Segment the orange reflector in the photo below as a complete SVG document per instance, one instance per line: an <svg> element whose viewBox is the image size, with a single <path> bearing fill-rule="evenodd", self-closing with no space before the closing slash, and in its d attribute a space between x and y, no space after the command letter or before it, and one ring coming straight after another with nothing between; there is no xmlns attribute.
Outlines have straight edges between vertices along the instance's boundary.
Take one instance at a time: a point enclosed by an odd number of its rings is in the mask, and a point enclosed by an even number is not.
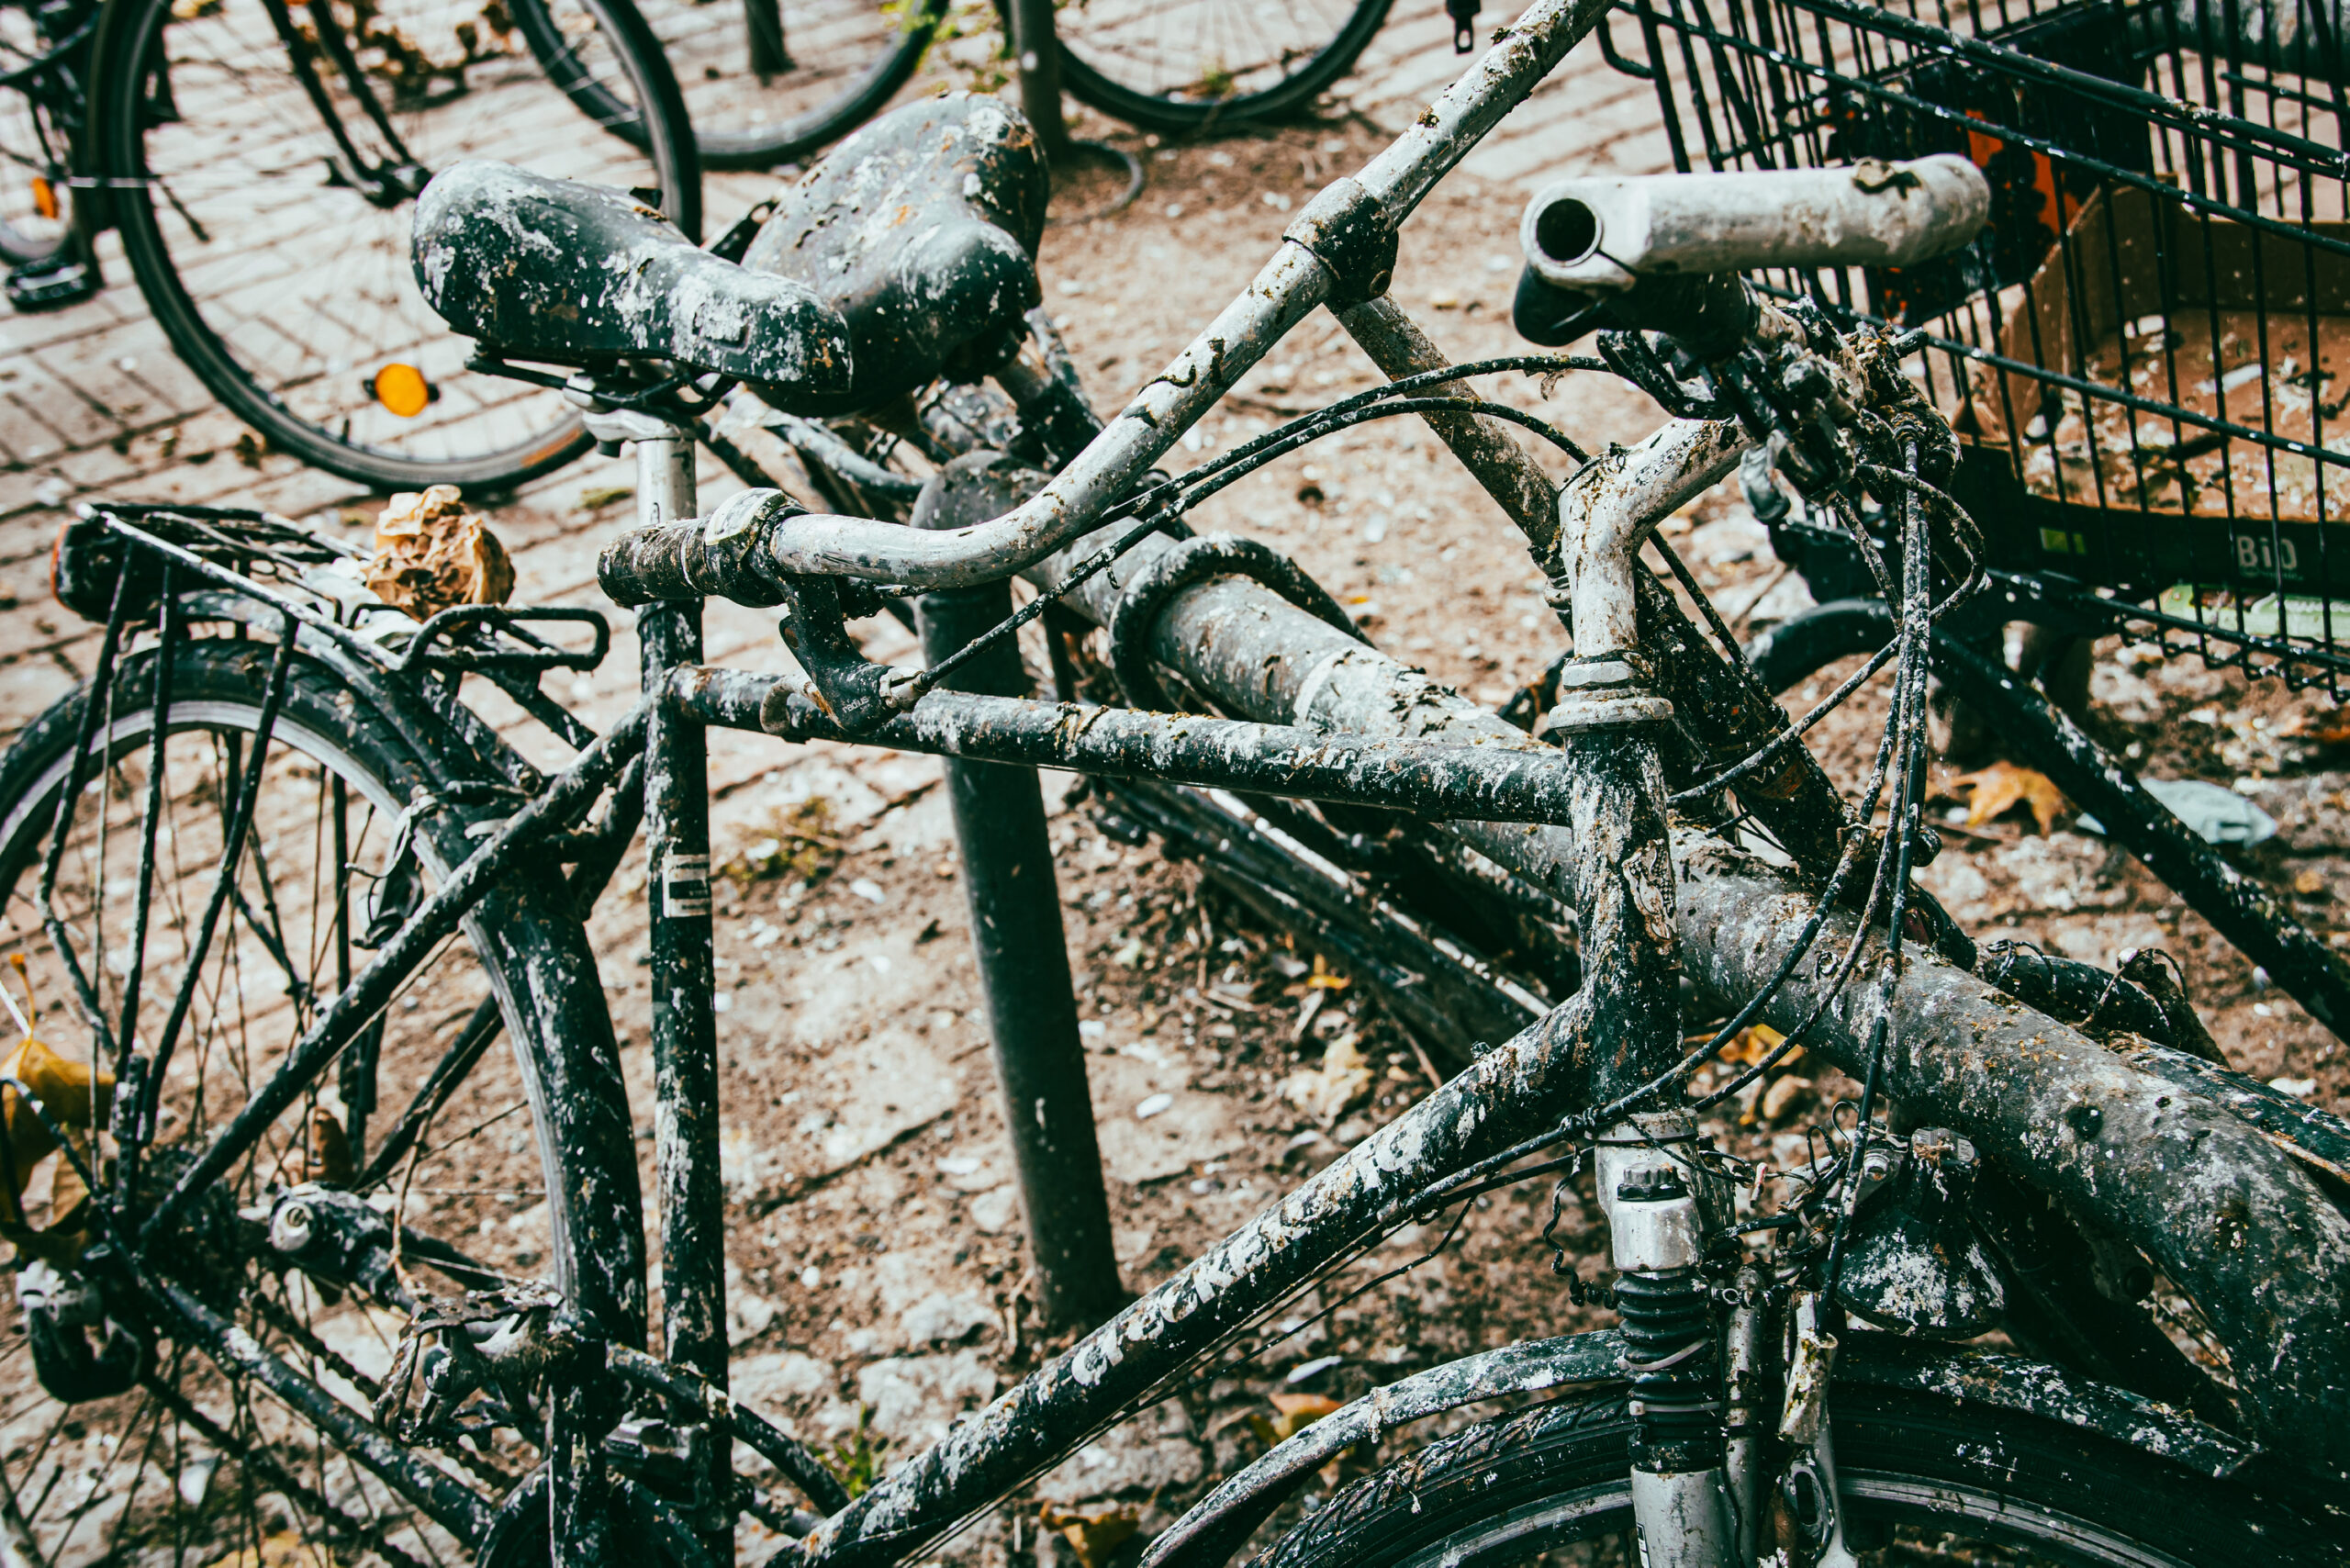
<svg viewBox="0 0 2350 1568"><path fill-rule="evenodd" d="M432 398L432 390L420 370L406 364L396 363L385 365L371 382L372 396L386 409L402 418L412 418L421 413Z"/></svg>
<svg viewBox="0 0 2350 1568"><path fill-rule="evenodd" d="M61 208L55 188L50 180L43 176L36 175L31 178L31 189L35 208L43 219L55 220L60 218Z"/></svg>

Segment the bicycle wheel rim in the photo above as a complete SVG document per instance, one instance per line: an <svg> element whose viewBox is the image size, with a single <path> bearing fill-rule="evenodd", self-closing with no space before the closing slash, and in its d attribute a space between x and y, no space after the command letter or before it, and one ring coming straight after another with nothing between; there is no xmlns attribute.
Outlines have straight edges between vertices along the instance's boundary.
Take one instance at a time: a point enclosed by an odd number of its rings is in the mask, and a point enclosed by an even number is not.
<svg viewBox="0 0 2350 1568"><path fill-rule="evenodd" d="M717 6L653 0L644 14L677 73L703 166L715 169L755 169L802 157L847 134L880 110L915 72L946 12L946 0L914 0L902 17L891 17L885 6L856 0L811 0L817 15L777 10L790 59L788 68L763 75L755 69L745 12L756 0ZM512 0L513 14L535 45L547 36L543 0ZM590 115L610 115L617 106L592 80L565 84Z"/></svg>
<svg viewBox="0 0 2350 1568"><path fill-rule="evenodd" d="M308 46L336 117L321 116L288 61L263 0L173 6L171 0L126 0L99 39L103 164L117 182L116 218L140 288L181 357L219 400L269 442L310 465L382 490L449 482L479 490L520 484L575 460L590 442L560 395L465 369L473 349L424 305L407 255L412 174L375 200L356 187L337 127L367 160L395 165L405 150L426 174L464 156L500 155L539 171L652 191L688 235L699 229L699 170L666 62L627 0L565 0L600 74L624 84L646 133L643 151L618 136L583 135L579 107L545 77L521 41L431 10L437 33L365 0L330 14L393 33L426 65L363 36L358 75L400 142L394 147L316 42ZM375 371L397 363L421 370L433 401L395 413L369 395ZM151 109L152 74L128 62L151 62L168 50L171 118ZM287 16L317 39L313 7Z"/></svg>
<svg viewBox="0 0 2350 1568"><path fill-rule="evenodd" d="M438 1523L210 1356L184 1325L165 1321L151 1344L148 1380L118 1394L66 1404L50 1394L25 1337L30 1322L20 1303L2 1303L8 1400L0 1425L0 1529L19 1526L49 1565L129 1560L168 1546L175 1560L292 1563L366 1548L393 1562L445 1557L460 1544ZM208 1252L167 1246L151 1265L362 1417L399 1325L348 1290L337 1296L252 1235L259 1221L208 1224L238 1209L268 1211L270 1186L293 1175L337 1185L317 1115L323 1109L363 1139L362 1121L321 1084L351 1090L353 1081L330 1065L295 1113L198 1207ZM264 760L253 844L270 872L248 877L241 895L283 921L278 946L334 970L332 946L305 941L303 897L322 886L315 864L304 875L300 805L323 801L351 811L343 838L322 833L307 847L379 863L418 765L398 759L382 732L335 724L335 689L297 675ZM402 1172L393 1207L420 1238L430 1203L444 1236L463 1226L469 1251L495 1268L529 1267L551 1251L558 1276L570 1277L573 1241L558 1205L546 1205L542 1231L472 1221L486 1199L420 1196L442 1179L453 1146L476 1173L520 1170L543 1186L554 1158L520 1062L486 1056L442 1108L432 1149ZM227 814L224 798L181 765L228 736L251 737L258 727L260 659L222 669L236 655L215 646L177 664L167 752L172 805L156 858L184 852L205 877L205 824ZM136 842L153 731L151 660L140 660L116 687L117 710L99 726L100 789L79 793L76 823L98 816L130 833L99 840L85 909L124 902L111 871ZM377 1081L400 1086L439 1049L442 1009L469 1011L480 993L514 999L504 978L453 961L463 942L410 982L385 1015ZM174 1168L165 1157L202 1142L207 1103L230 1083L239 1055L218 1008L198 1009L165 1074L162 1133L145 1156L161 1180ZM50 820L73 751L52 725L44 756L9 757L10 806L0 827L8 939L19 938L25 884L39 878ZM487 1504L532 1459L511 1436L480 1441L478 1462L458 1475ZM266 991L245 979L231 1008L259 1039L284 1037ZM225 975L268 947L251 927L241 935L232 919L212 949ZM36 1030L73 1052L35 951ZM158 964L137 1014L151 1031L176 989ZM158 897L146 951L151 959L172 946L173 900ZM528 1118L541 1137L500 1150L489 1139ZM77 1470L58 1456L60 1434L84 1452ZM69 926L74 904L69 872L60 882ZM460 1288L409 1264L445 1292Z"/></svg>
<svg viewBox="0 0 2350 1568"><path fill-rule="evenodd" d="M1990 1548L1992 1560L2020 1564L2103 1564L2114 1568L2233 1568L2257 1540L2264 1562L2303 1563L2319 1538L2307 1520L2285 1514L2273 1498L2184 1471L2145 1451L2013 1411L1994 1411L1895 1391L1843 1388L1834 1395L1833 1447L1847 1541L1869 1562L1970 1558L1971 1551ZM1628 1468L1632 1425L1619 1396L1540 1406L1441 1439L1412 1460L1342 1490L1254 1562L1261 1568L1310 1568L1346 1562L1352 1568L1498 1568L1544 1560L1549 1551L1614 1539L1626 1562L1637 1561ZM2150 1518L2144 1502L2154 1495L2170 1500L2166 1513Z"/></svg>
<svg viewBox="0 0 2350 1568"><path fill-rule="evenodd" d="M1300 39L1284 44L1228 19L1247 7L1242 0L1186 0L1172 6L1158 0L1130 0L1122 9L1094 17L1089 6L1084 26L1060 33L1063 85L1080 101L1142 129L1175 135L1278 118L1307 105L1352 66L1386 18L1392 0L1315 0L1312 22L1299 25ZM1219 49L1233 54L1219 68L1233 78L1228 87L1215 83L1206 70L1181 70L1168 62L1211 62ZM1154 40L1179 33L1200 41L1169 46ZM1188 28L1169 19L1178 11L1192 16ZM1122 46L1116 35L1121 28L1131 35Z"/></svg>

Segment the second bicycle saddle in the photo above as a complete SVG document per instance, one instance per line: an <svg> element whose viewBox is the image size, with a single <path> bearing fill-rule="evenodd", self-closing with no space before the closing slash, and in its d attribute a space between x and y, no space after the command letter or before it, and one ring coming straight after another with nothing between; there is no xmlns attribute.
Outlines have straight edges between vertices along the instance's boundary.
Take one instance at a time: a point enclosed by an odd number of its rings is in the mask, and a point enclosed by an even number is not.
<svg viewBox="0 0 2350 1568"><path fill-rule="evenodd" d="M852 384L847 329L837 313L800 283L734 264L699 248L657 214L621 191L535 174L491 161L456 162L432 179L418 199L412 235L412 265L427 303L459 332L515 358L588 366L618 359L656 358L742 379L793 398L837 396Z"/></svg>
<svg viewBox="0 0 2350 1568"><path fill-rule="evenodd" d="M993 367L1024 330L1023 318L1042 300L1035 260L1051 192L1046 164L1031 127L1016 111L991 96L959 93L910 104L877 119L833 150L817 167L787 192L744 258L745 266L803 284L842 314L849 327L856 374L845 396L806 398L762 388L767 401L796 414L824 415L855 411L946 375L971 380Z"/></svg>

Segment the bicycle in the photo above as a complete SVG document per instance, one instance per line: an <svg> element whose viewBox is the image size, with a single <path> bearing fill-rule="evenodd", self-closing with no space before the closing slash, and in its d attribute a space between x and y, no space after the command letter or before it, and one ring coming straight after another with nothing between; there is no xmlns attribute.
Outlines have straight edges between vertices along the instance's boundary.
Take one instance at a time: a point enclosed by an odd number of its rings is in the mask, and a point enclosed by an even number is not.
<svg viewBox="0 0 2350 1568"><path fill-rule="evenodd" d="M19 305L57 306L96 289L94 241L101 226L116 228L141 294L183 363L270 447L374 488L509 486L571 461L588 449L574 412L561 402L465 370L466 349L420 307L405 251L410 203L432 173L465 157L495 153L643 190L690 232L699 226L699 174L675 83L650 31L624 0L532 6L510 23L500 7L312 4L63 0L38 13L53 31L44 54L15 74L48 134L32 176L57 213L42 255L26 255L9 285ZM575 94L592 86L611 135L582 135L578 107L553 91L537 61L557 62Z"/></svg>
<svg viewBox="0 0 2350 1568"><path fill-rule="evenodd" d="M745 0L741 16L696 5L657 6L647 19L679 80L702 164L716 169L765 168L805 156L850 132L877 114L913 74L947 12L946 0L914 0L908 6L835 2L787 15L776 0ZM515 12L542 62L594 120L627 127L632 118L594 79L565 69L546 44L561 35L543 16L543 0L518 0Z"/></svg>
<svg viewBox="0 0 2350 1568"><path fill-rule="evenodd" d="M269 1477L322 1538L459 1543L488 1562L723 1559L744 1515L769 1525L789 1562L903 1562L1184 1377L1366 1245L1502 1183L1564 1176L1595 1141L1623 1329L1490 1351L1401 1381L1271 1449L1152 1543L1152 1562L1223 1562L1328 1457L1398 1423L1525 1393L1549 1402L1455 1437L1349 1489L1274 1549L1277 1562L1493 1559L1633 1530L1652 1561L1750 1562L1765 1545L1841 1555L1894 1529L2139 1560L2235 1561L2249 1532L2278 1561L2326 1561L2343 1532L2309 1481L2342 1467L2338 1362L2350 1226L2308 1171L2344 1151L2332 1117L2254 1121L2272 1102L2171 1047L2154 998L2107 977L2140 1039L2109 1051L1971 974L1972 945L1910 887L1930 628L1975 571L1968 531L1931 482L1949 443L1897 370L1898 344L1759 301L1733 274L1643 281L1598 362L1518 355L1536 373L1612 367L1690 409L1639 447L1583 465L1561 499L1500 420L1564 441L1535 417L1441 388L1502 365L1448 366L1387 297L1394 222L1594 25L1591 7L1539 4L1390 150L1316 199L1251 288L1098 434L1018 282L1036 154L1001 106L947 98L883 122L914 149L872 225L909 208L955 241L890 287L863 224L823 224L825 172L778 215L772 272L730 272L610 195L479 167L427 193L418 247L437 303L491 355L578 361L596 432L637 446L641 525L606 550L599 580L637 611L651 700L598 736L535 691L536 673L600 656L552 644L524 611L459 604L420 623L368 608L332 546L261 517L173 509L93 513L60 542L61 593L108 626L99 677L10 750L0 866L38 872L49 996L84 999L89 1066L15 1056L10 1104L55 1144L11 1190L11 1227L54 1255L21 1305L45 1369L94 1409L196 1354L292 1406L325 1439L304 1450L364 1506ZM808 1452L727 1397L711 1053L711 898L699 748L708 725L891 745L947 756L1395 810L1443 823L1487 877L1574 914L1581 990L854 1501ZM1371 649L1292 565L1238 540L1180 538L1182 504L1330 427L1422 414L1527 531L1581 642L1541 740ZM1827 498L1874 492L1873 548L1902 587L1901 709L1867 794L1890 802L1887 832L1851 816L1719 628L1692 622L1630 557L1645 530L1775 431L1790 480ZM1725 1169L1666 1095L1733 1030L1760 1018L1865 1078L1855 1118L1759 1226L1786 1245L1751 1263L1731 1245ZM807 413L868 406L942 465L917 486L834 435L833 473L928 527L811 513L767 490L695 520L685 452L723 384L744 378ZM577 917L643 826L649 841L665 1360L648 1357L633 1129ZM464 1095L461 1132L530 1112L551 1198L552 1286L503 1238L461 1253L407 1187L386 1214L357 1195L409 1164L421 1126ZM1169 480L1148 467L1281 334L1326 302L1394 381ZM1051 605L1105 625L1126 711L956 689ZM296 1014L263 1037L263 1087L194 1090L171 1015L245 951ZM2151 1323L2097 1305L2077 1216L2159 1264L2204 1314L2237 1379L2217 1400ZM696 281L573 320L543 308L569 281L505 265L558 232L570 268L620 247ZM1999 1295L2131 1384L2163 1376L2207 1399L2208 1419L2068 1368L1930 1344L1976 1332ZM786 610L801 674L779 678L699 664L699 602L713 595ZM552 778L518 762L459 698L461 671L495 680L577 751ZM918 591L938 646L920 673L868 665L842 629L883 592ZM390 1376L369 1374L322 1333L369 1298L408 1316ZM1091 1124L1062 1118L1055 1093L1019 1106L1024 1154L1074 1170ZM748 1442L828 1518L811 1518L731 1475L726 1439ZM1674 962L1735 1016L1692 1055L1680 1032ZM206 935L143 991L149 914ZM945 368L1002 388L901 410L894 398ZM207 914L150 871L187 833ZM202 739L191 790L164 789L173 724ZM269 784L308 813L306 831L256 835ZM318 868L247 887L240 844ZM1149 710L1169 676L1233 717ZM1740 853L1748 827L1775 835L1810 881ZM499 1027L520 1042L513 1077L475 1078ZM436 956L468 917L485 981ZM420 1081L373 1142L377 1081ZM1673 330L1698 361L1675 376L1639 325ZM1024 568L1048 596L1007 620L1006 577ZM425 1301L403 1258L476 1289ZM388 1006L431 968L435 1014ZM971 882L999 846L966 831ZM476 1193L428 1193L462 1225Z"/></svg>

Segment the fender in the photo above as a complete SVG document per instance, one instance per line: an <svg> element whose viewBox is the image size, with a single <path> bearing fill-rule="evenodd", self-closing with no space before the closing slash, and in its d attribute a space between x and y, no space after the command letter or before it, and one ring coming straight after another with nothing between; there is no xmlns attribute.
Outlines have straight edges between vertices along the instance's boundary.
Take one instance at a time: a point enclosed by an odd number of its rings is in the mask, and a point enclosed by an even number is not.
<svg viewBox="0 0 2350 1568"><path fill-rule="evenodd" d="M1142 1560L1142 1568L1214 1568L1231 1560L1254 1532L1315 1471L1346 1450L1404 1425L1465 1406L1520 1394L1621 1383L1622 1335L1606 1330L1514 1345L1431 1368L1370 1393L1281 1443L1212 1491L1155 1540ZM1834 1370L1838 1383L1912 1391L2031 1416L2126 1444L2215 1479L2231 1479L2261 1451L2255 1446L2165 1406L2027 1358L1944 1347L1888 1334L1847 1334Z"/></svg>

